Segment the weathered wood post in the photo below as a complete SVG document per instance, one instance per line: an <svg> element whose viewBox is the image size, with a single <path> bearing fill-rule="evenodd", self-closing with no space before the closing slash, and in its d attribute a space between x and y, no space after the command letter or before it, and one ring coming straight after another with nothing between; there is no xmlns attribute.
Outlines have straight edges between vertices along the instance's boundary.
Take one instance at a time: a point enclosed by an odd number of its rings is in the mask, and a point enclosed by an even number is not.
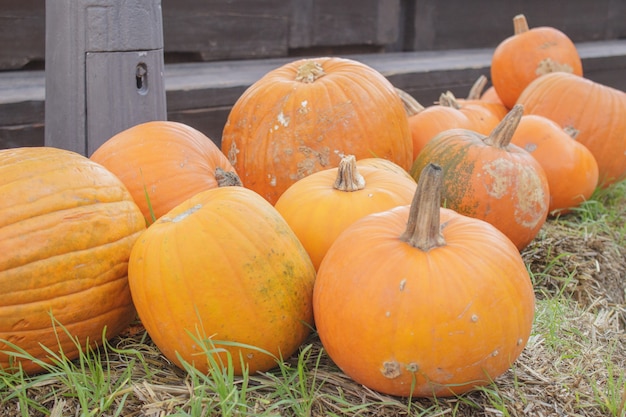
<svg viewBox="0 0 626 417"><path fill-rule="evenodd" d="M136 124L152 120L165 120L167 116L164 82L163 39L161 0L46 0L46 40L45 63L46 90L45 113L45 145L71 150L89 156L103 143L113 135Z"/></svg>

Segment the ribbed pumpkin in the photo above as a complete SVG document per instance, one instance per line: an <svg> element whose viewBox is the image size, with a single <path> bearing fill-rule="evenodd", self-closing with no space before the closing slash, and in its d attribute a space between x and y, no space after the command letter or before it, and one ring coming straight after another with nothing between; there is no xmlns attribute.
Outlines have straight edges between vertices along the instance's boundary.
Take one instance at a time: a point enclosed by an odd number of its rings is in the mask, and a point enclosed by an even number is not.
<svg viewBox="0 0 626 417"><path fill-rule="evenodd" d="M489 383L508 369L524 349L531 331L534 314L534 293L526 267L517 249L506 236L489 224L440 207L441 169L429 164L422 175L412 204L362 218L347 228L333 243L319 269L314 290L315 321L321 342L332 360L355 381L377 391L397 396L436 397L455 395Z"/></svg>
<svg viewBox="0 0 626 417"><path fill-rule="evenodd" d="M384 76L372 68L356 61L333 57L296 60L271 71L248 88L232 108L223 131L221 148L235 168L245 186L257 192L273 204L290 185L308 175L324 169L337 167L342 156L352 154L357 158L376 157L388 159L408 170L412 162L412 146L405 108L396 90Z"/></svg>
<svg viewBox="0 0 626 417"><path fill-rule="evenodd" d="M410 179L415 182L415 179L409 174L407 170L401 167L395 163L391 161L381 158L371 157L373 158L366 158L360 159L356 161L357 167L365 166L388 170Z"/></svg>
<svg viewBox="0 0 626 417"><path fill-rule="evenodd" d="M499 97L507 108L513 108L519 96L529 83L542 75L558 71L583 76L582 62L575 45L565 33L553 27L546 26L529 29L528 23L524 15L520 14L513 18L514 34L497 45L492 56L491 65L491 80Z"/></svg>
<svg viewBox="0 0 626 417"><path fill-rule="evenodd" d="M313 323L312 298L315 270L307 253L285 221L270 203L251 190L236 185L203 191L177 206L150 226L133 247L129 265L129 280L132 296L141 320L151 338L168 359L182 367L181 359L203 372L210 371L208 358L204 353L213 348L201 346L211 343L223 353L213 352L217 361L227 364L226 351L231 355L234 372L241 374L246 368L250 373L267 370L277 365L276 359L289 357L305 340Z"/></svg>
<svg viewBox="0 0 626 417"><path fill-rule="evenodd" d="M0 150L0 186L2 190L0 202L0 262L0 368L8 370L14 357L5 353L14 349L3 341L17 346L38 360L51 362L42 345L54 352L61 352L70 359L78 357L78 348L68 334L77 339L84 350L86 342L100 344L106 327L106 338L113 337L128 326L135 316L127 279L127 264L133 244L145 227L143 216L125 187L115 176L103 167L76 153L54 148L33 147ZM42 371L40 364L21 359L20 368L29 373Z"/></svg>
<svg viewBox="0 0 626 417"><path fill-rule="evenodd" d="M415 192L416 182L410 177L389 170L363 165L358 166L354 155L343 157L338 167L316 172L292 184L281 196L275 204L277 210L288 223L309 254L314 265L317 269L330 245L344 229L358 219L368 214L387 210L397 206L409 204Z"/></svg>
<svg viewBox="0 0 626 417"><path fill-rule="evenodd" d="M547 177L540 163L523 149L509 143L523 113L523 106L516 105L488 137L473 131L462 129L454 129L443 132L428 143L415 161L410 173L416 178L429 163L439 164L444 169L444 184L442 193L445 206L465 215L484 220L495 226L512 240L520 250L527 246L534 238L545 222L548 214L550 193Z"/></svg>
<svg viewBox="0 0 626 417"><path fill-rule="evenodd" d="M579 76L560 72L545 75L532 82L519 97L518 103L524 106L525 113L544 116L554 121L567 131L575 132L577 141L586 146L594 156L599 168L599 185L605 187L626 178L626 107L626 96L624 92Z"/></svg>
<svg viewBox="0 0 626 417"><path fill-rule="evenodd" d="M104 166L119 177L129 190L148 222L152 223L153 217L158 218L183 201L204 190L217 187L220 175L216 178L216 171L230 173L235 171L226 157L215 143L200 131L183 123L168 121L151 121L134 126L112 137L103 144L89 158Z"/></svg>
<svg viewBox="0 0 626 417"><path fill-rule="evenodd" d="M566 214L572 209L591 197L596 188L598 181L598 166L594 157L588 149L569 134L560 126L546 117L535 115L525 115L521 119L510 142L529 152L542 165L548 179L550 194L549 213L554 214Z"/></svg>

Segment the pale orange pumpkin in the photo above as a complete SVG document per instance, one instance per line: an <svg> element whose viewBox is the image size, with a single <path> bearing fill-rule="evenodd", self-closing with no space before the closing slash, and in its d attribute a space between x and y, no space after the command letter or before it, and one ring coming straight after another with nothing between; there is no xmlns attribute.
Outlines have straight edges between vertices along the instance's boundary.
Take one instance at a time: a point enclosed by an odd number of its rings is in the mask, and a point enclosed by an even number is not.
<svg viewBox="0 0 626 417"><path fill-rule="evenodd" d="M582 77L562 72L556 72L540 77L529 84L519 98L518 103L523 105L525 113L544 116L552 120L569 132L575 132L576 140L588 148L595 157L599 170L598 186L605 187L626 178L626 108L626 94L622 91Z"/></svg>
<svg viewBox="0 0 626 417"><path fill-rule="evenodd" d="M510 142L529 152L543 167L548 180L550 195L549 211L552 215L569 213L572 209L590 198L598 185L598 165L593 155L585 146L578 142L560 126L553 121L545 117L536 115L526 115L521 118Z"/></svg>
<svg viewBox="0 0 626 417"><path fill-rule="evenodd" d="M2 191L0 202L0 278L0 369L7 370L20 368L28 374L43 371L42 363L50 363L53 355L63 355L69 359L78 358L79 351L103 343L103 336L111 339L123 330L136 318L127 279L127 264L133 245L146 226L141 212L120 180L102 166L76 153L50 147L0 149L0 187ZM10 354L22 349L36 361Z"/></svg>
<svg viewBox="0 0 626 417"><path fill-rule="evenodd" d="M147 222L151 223L180 203L201 191L217 187L220 181L220 172L225 173L236 174L235 170L217 145L209 138L197 129L182 123L169 121L152 121L136 125L117 134L105 142L91 155L90 159L104 166L119 177L128 189L144 215Z"/></svg>
<svg viewBox="0 0 626 417"><path fill-rule="evenodd" d="M390 160L408 170L412 162L412 145L406 111L397 91L385 77L373 68L353 60L333 57L323 57L294 61L272 70L246 90L232 108L223 131L221 147L235 168L245 186L257 192L273 204L284 191L294 182L320 170L337 167L342 156L351 154L358 158L378 157Z"/></svg>
<svg viewBox="0 0 626 417"><path fill-rule="evenodd" d="M581 76L583 75L582 61L575 45L569 37L557 28L546 26L529 29L528 23L524 15L520 14L513 18L514 34L498 44L493 53L491 63L491 81L498 95L506 107L510 109L515 105L519 96L528 84L540 76L554 72L565 72Z"/></svg>
<svg viewBox="0 0 626 417"><path fill-rule="evenodd" d="M365 165L358 165L354 156L348 155L341 160L339 167L316 172L292 184L281 196L275 204L277 210L287 222L309 254L314 265L317 269L329 247L342 231L356 220L368 214L383 211L401 205L409 204L415 192L416 182L405 172L404 176L397 172Z"/></svg>
<svg viewBox="0 0 626 417"><path fill-rule="evenodd" d="M317 331L325 350L340 369L358 383L377 391L397 396L434 397L458 395L479 386L488 384L508 369L524 349L532 328L535 301L532 284L520 253L508 238L488 223L440 207L441 169L430 164L421 175L413 204L360 218L340 234L328 251L318 271L313 298Z"/></svg>
<svg viewBox="0 0 626 417"><path fill-rule="evenodd" d="M527 246L535 237L547 219L550 195L547 177L543 168L535 158L523 149L509 142L523 114L523 106L516 105L490 135L486 136L467 129L453 129L443 132L428 143L416 159L410 173L416 178L428 163L440 164L444 171L444 185L442 193L445 206L465 215L484 220L492 224L510 238L520 250Z"/></svg>
<svg viewBox="0 0 626 417"><path fill-rule="evenodd" d="M133 300L142 323L157 346L169 360L181 367L185 367L184 361L202 372L210 372L210 356L219 363L227 364L229 354L236 374L264 371L275 367L278 359L289 357L304 342L312 327L312 294L315 270L307 253L289 226L272 205L255 192L240 186L228 186L205 190L180 204L156 221L140 237L133 248L129 263L129 282Z"/></svg>

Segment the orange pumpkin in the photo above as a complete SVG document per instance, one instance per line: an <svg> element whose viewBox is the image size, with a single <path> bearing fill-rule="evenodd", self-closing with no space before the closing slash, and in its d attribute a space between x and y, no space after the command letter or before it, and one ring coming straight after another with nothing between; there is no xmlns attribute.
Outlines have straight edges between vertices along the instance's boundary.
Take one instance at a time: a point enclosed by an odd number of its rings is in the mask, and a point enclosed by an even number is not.
<svg viewBox="0 0 626 417"><path fill-rule="evenodd" d="M381 158L371 157L373 158L366 158L360 159L356 161L357 167L367 166L376 168L383 169L396 173L411 180L415 182L415 179L409 174L407 170L401 167L395 163L391 161Z"/></svg>
<svg viewBox="0 0 626 417"><path fill-rule="evenodd" d="M222 150L228 157L246 187L256 191L273 204L290 185L304 177L320 170L337 167L342 156L352 154L357 158L376 157L388 159L408 170L412 162L412 146L405 108L396 90L384 76L369 66L349 59L328 57L298 60L271 71L251 86L237 101L230 112L222 136Z"/></svg>
<svg viewBox="0 0 626 417"><path fill-rule="evenodd" d="M0 187L2 191L0 202L0 272L0 369L6 370L18 364L27 373L41 372L41 362L51 363L50 351L74 360L79 354L78 343L84 351L87 344L101 344L105 328L107 338L113 337L126 328L135 316L127 279L127 264L133 244L145 228L143 216L125 187L115 176L103 167L76 153L54 148L35 147L0 150ZM8 353L15 350L13 344L37 360L20 359Z"/></svg>
<svg viewBox="0 0 626 417"><path fill-rule="evenodd" d="M339 368L358 383L390 395L420 397L437 397L461 394L477 386L488 384L508 369L524 349L532 328L535 300L532 285L524 263L517 249L506 236L488 223L440 207L441 168L429 165L421 176L413 203L361 218L346 229L330 247L319 269L313 295L315 322L320 339L326 351Z"/></svg>
<svg viewBox="0 0 626 417"><path fill-rule="evenodd" d="M572 138L563 128L548 118L536 115L526 115L521 118L520 122L513 135L511 143L520 147L529 152L542 165L548 179L550 194L549 213L554 214L564 214L591 197L598 183L598 166L594 157L586 147Z"/></svg>
<svg viewBox="0 0 626 417"><path fill-rule="evenodd" d="M475 131L484 134L489 134L507 113L507 109L502 106L496 106L486 102L478 100L466 99L457 99L452 92L449 91L440 95L439 104L455 108L466 115L470 120Z"/></svg>
<svg viewBox="0 0 626 417"><path fill-rule="evenodd" d="M599 170L599 186L605 187L626 178L626 97L626 93L579 76L560 72L545 75L532 82L524 91L518 101L524 108L526 114L541 115L554 121L567 131L576 132L576 140L588 148L595 157Z"/></svg>
<svg viewBox="0 0 626 417"><path fill-rule="evenodd" d="M520 250L527 246L534 238L544 224L548 214L550 193L546 174L537 160L524 150L509 143L523 113L522 106L516 105L488 137L473 131L462 129L454 129L443 132L428 143L415 161L411 171L415 179L430 162L440 165L444 171L443 197L445 206L465 215L484 220L495 226L512 240Z"/></svg>
<svg viewBox="0 0 626 417"><path fill-rule="evenodd" d="M518 15L513 18L514 34L497 45L492 56L491 65L491 80L499 97L507 108L513 108L519 96L529 83L542 75L558 71L583 76L582 62L575 45L568 36L556 28L546 26L529 29L527 21L524 15Z"/></svg>
<svg viewBox="0 0 626 417"><path fill-rule="evenodd" d="M307 251L317 269L330 245L342 231L356 220L368 214L383 211L401 205L409 204L415 191L416 183L412 177L387 170L364 165L358 166L354 156L350 155L342 158L339 167L316 172L292 184L281 196L275 204L277 210L288 223Z"/></svg>
<svg viewBox="0 0 626 417"><path fill-rule="evenodd" d="M246 370L252 373L275 367L277 358L287 358L304 342L312 325L312 294L315 270L307 253L293 232L274 207L252 190L237 186L228 186L206 190L181 203L150 226L133 247L129 264L129 284L137 312L150 337L169 360L182 367L184 360L202 372L210 372L209 354L218 362L227 363L227 353L232 359L234 372L240 375Z"/></svg>
<svg viewBox="0 0 626 417"><path fill-rule="evenodd" d="M90 159L104 166L116 175L126 186L149 224L183 201L204 190L217 187L220 177L219 172L235 173L235 170L217 145L201 132L185 124L168 121L151 121L134 126L110 138L91 155Z"/></svg>

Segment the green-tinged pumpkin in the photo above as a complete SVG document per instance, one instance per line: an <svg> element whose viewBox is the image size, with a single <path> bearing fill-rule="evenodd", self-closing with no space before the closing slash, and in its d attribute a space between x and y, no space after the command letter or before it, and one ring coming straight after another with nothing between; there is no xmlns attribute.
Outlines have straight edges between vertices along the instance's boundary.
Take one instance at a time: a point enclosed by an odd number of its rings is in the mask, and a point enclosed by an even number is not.
<svg viewBox="0 0 626 417"><path fill-rule="evenodd" d="M506 236L485 221L464 216L440 206L441 169L430 165L421 177L412 204L360 218L340 234L328 251L319 269L314 290L314 308L317 331L325 350L341 370L357 382L371 389L392 395L408 397L437 397L457 395L492 381L507 370L524 349L532 328L535 298L529 275L519 251Z"/></svg>
<svg viewBox="0 0 626 417"><path fill-rule="evenodd" d="M132 296L141 320L151 338L167 358L182 368L185 362L204 372L210 371L208 351L215 353L214 359L226 364L230 355L235 373L264 371L276 366L279 358L287 358L302 344L312 328L312 294L315 270L307 253L285 221L272 205L255 192L239 186L228 186L203 191L175 207L150 226L133 247L129 265L129 280Z"/></svg>
<svg viewBox="0 0 626 417"><path fill-rule="evenodd" d="M484 220L492 224L510 238L520 250L527 246L535 237L547 219L550 195L547 176L539 162L526 151L510 142L523 113L523 106L516 105L488 137L467 129L454 129L443 132L428 143L415 161L410 173L416 178L429 163L434 163L442 167L444 174L444 183L442 193L444 206L468 216Z"/></svg>
<svg viewBox="0 0 626 417"><path fill-rule="evenodd" d="M123 331L136 316L127 282L127 266L132 246L145 228L145 222L141 212L122 182L104 167L76 153L54 148L33 147L0 150L0 282L0 368L5 370L21 368L27 373L42 372L42 363L51 363L50 352L74 359L79 355L79 347L103 343L103 336L110 338ZM21 359L10 352L23 351L36 360Z"/></svg>

